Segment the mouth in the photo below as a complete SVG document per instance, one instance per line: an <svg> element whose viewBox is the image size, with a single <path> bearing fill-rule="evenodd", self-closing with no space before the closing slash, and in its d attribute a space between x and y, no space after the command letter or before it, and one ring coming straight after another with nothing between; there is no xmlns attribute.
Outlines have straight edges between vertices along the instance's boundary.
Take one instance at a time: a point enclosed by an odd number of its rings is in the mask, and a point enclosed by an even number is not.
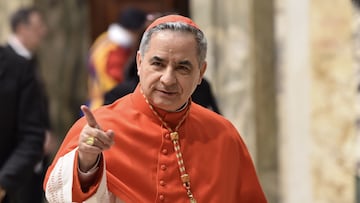
<svg viewBox="0 0 360 203"><path fill-rule="evenodd" d="M162 94L170 96L176 95L178 93L174 91L160 90L156 90Z"/></svg>

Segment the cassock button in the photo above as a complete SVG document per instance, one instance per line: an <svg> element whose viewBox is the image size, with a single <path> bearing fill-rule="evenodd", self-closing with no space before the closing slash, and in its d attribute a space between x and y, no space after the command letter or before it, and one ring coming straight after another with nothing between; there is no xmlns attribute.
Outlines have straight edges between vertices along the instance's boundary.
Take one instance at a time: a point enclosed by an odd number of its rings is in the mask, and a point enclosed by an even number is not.
<svg viewBox="0 0 360 203"><path fill-rule="evenodd" d="M162 152L164 155L167 155L168 151L167 149L163 149Z"/></svg>
<svg viewBox="0 0 360 203"><path fill-rule="evenodd" d="M163 195L159 195L159 199L162 201L166 200L165 199L165 196Z"/></svg>
<svg viewBox="0 0 360 203"><path fill-rule="evenodd" d="M167 169L166 165L163 164L160 166L161 170L165 171Z"/></svg>
<svg viewBox="0 0 360 203"><path fill-rule="evenodd" d="M161 186L165 186L166 185L165 181L161 180L159 181L161 182L159 182Z"/></svg>

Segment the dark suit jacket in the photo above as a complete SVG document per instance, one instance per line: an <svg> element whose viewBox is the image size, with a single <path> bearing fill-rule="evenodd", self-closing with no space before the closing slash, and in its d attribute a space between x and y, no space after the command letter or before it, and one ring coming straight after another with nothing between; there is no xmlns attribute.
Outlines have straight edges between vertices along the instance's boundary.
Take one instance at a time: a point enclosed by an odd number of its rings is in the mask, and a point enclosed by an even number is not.
<svg viewBox="0 0 360 203"><path fill-rule="evenodd" d="M34 170L34 166L40 159L43 153L43 148L45 133L45 125L41 109L43 108L43 94L39 86L34 69L34 64L30 61L18 55L9 47L0 47L0 141L0 186L6 189L8 196L16 195L18 189L26 180Z"/></svg>

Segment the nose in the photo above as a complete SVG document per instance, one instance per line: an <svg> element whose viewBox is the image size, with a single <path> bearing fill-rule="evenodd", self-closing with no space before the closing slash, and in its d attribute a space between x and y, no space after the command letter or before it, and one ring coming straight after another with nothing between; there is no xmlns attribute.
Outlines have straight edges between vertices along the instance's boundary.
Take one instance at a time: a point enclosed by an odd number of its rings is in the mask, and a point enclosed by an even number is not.
<svg viewBox="0 0 360 203"><path fill-rule="evenodd" d="M174 70L169 66L163 71L163 72L160 79L160 82L167 86L169 86L175 84L176 84L176 75Z"/></svg>

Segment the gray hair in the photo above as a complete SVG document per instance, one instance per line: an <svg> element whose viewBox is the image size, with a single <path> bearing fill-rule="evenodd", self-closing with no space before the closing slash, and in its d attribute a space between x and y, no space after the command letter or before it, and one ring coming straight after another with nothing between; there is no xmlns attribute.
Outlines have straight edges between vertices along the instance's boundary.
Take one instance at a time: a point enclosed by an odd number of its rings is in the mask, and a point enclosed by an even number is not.
<svg viewBox="0 0 360 203"><path fill-rule="evenodd" d="M145 52L148 50L151 37L154 33L159 32L165 30L169 30L183 32L188 32L193 34L197 43L197 48L198 58L199 64L201 64L205 61L207 49L207 41L202 31L192 26L185 23L179 22L166 22L168 23L163 23L156 26L148 30L143 34L140 45L139 50L142 57L143 57Z"/></svg>

